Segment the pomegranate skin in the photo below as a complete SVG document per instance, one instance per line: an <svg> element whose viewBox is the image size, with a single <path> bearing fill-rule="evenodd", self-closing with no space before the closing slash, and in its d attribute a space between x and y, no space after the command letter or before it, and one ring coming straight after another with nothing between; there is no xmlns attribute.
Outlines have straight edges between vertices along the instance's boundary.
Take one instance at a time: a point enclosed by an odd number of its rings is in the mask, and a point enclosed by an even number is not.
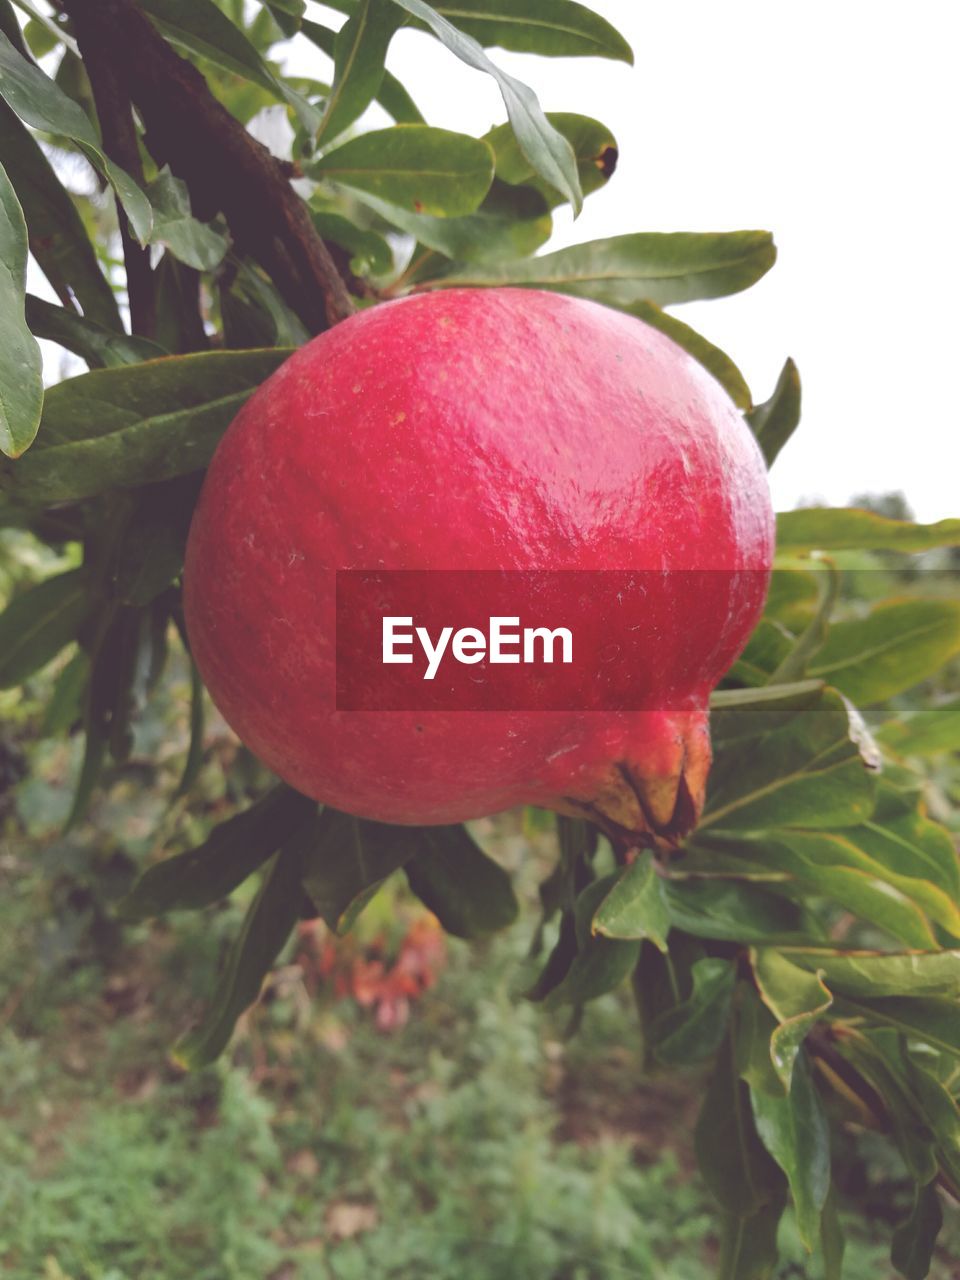
<svg viewBox="0 0 960 1280"><path fill-rule="evenodd" d="M773 550L774 525L764 462L749 429L718 383L671 340L639 320L582 299L546 292L505 288L441 290L375 306L347 320L300 349L257 390L228 429L209 468L191 528L185 568L185 614L194 657L215 702L241 739L276 773L304 793L358 816L407 824L458 822L528 802L590 817L623 843L675 843L699 818L710 759L706 709L709 693L741 650L763 607ZM335 692L335 572L339 569L660 570L657 605L671 621L645 655L643 711L338 711ZM680 570L718 570L722 596L691 593ZM459 626L454 597L449 620Z"/></svg>

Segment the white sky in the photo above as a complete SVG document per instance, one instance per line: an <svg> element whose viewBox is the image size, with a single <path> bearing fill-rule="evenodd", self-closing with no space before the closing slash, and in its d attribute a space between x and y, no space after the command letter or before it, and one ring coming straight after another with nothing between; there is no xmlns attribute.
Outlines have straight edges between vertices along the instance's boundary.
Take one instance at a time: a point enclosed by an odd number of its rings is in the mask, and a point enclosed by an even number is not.
<svg viewBox="0 0 960 1280"><path fill-rule="evenodd" d="M960 87L956 64L959 9L949 0L917 0L909 7L880 0L726 0L587 0L622 31L635 50L635 67L594 59L543 59L492 50L494 59L535 87L546 110L573 110L596 116L612 128L620 145L620 169L606 189L590 197L577 224L561 213L552 247L630 231L770 229L779 245L779 263L757 286L735 297L676 308L676 313L726 350L739 364L758 399L767 398L788 353L798 362L804 386L804 421L770 476L778 509L815 495L840 505L857 491L902 489L923 521L960 515L960 427L957 391L960 258L955 247L960 214L956 174ZM466 68L429 37L404 30L393 43L387 65L407 82L430 123L477 134L505 117L499 94L490 78ZM316 52L311 69L322 78L329 66Z"/></svg>

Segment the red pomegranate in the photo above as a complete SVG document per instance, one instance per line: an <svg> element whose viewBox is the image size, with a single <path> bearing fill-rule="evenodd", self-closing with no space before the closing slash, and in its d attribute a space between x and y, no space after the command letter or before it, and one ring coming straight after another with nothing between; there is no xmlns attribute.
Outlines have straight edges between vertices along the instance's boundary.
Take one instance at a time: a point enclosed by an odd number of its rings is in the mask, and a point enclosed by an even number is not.
<svg viewBox="0 0 960 1280"><path fill-rule="evenodd" d="M717 383L673 341L637 319L581 299L535 290L465 288L427 293L366 309L304 346L256 391L229 428L210 466L190 533L185 572L185 611L194 657L217 705L244 742L275 772L305 794L362 817L405 824L458 822L526 803L589 816L622 843L676 842L700 816L709 761L708 695L742 648L763 606L773 549L773 519L763 459L740 414ZM591 574L637 570L643 575L640 661L621 706L571 698L558 711L544 670L516 703L494 710L337 708L336 570L446 570L442 606L452 624L471 620L477 570L568 571L551 577L554 611L568 603L599 644L612 622L607 602L585 612Z"/></svg>

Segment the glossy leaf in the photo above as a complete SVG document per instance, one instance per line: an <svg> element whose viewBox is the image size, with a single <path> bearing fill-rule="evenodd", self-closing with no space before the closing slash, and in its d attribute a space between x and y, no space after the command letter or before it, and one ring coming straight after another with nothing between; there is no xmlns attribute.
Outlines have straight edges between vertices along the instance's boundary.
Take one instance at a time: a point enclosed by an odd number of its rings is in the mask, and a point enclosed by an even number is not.
<svg viewBox="0 0 960 1280"><path fill-rule="evenodd" d="M631 314L664 333L696 360L719 382L738 408L748 409L752 402L750 390L741 372L730 357L695 330L652 302L637 302L629 309Z"/></svg>
<svg viewBox="0 0 960 1280"><path fill-rule="evenodd" d="M947 519L927 525L888 519L869 511L854 509L813 507L782 513L777 515L777 544L780 549L859 550L892 550L910 553L938 547L960 545L960 519Z"/></svg>
<svg viewBox="0 0 960 1280"><path fill-rule="evenodd" d="M167 353L156 343L141 337L131 336L106 327L67 308L54 305L29 293L26 298L26 317L32 333L37 337L55 342L85 360L90 368L117 367L163 357Z"/></svg>
<svg viewBox="0 0 960 1280"><path fill-rule="evenodd" d="M932 675L960 651L960 600L938 599L910 599L886 602L876 607L864 618L835 624L808 671L811 676L828 680L859 705L885 700Z"/></svg>
<svg viewBox="0 0 960 1280"><path fill-rule="evenodd" d="M405 123L425 123L421 113L403 84L387 70L383 75L377 95L376 100L398 124ZM338 33L319 23L304 18L300 24L301 32L330 58L334 60ZM350 17L353 12L353 8L344 8Z"/></svg>
<svg viewBox="0 0 960 1280"><path fill-rule="evenodd" d="M122 324L114 295L100 267L78 211L34 137L6 103L0 98L0 158L17 192L27 223L31 252L58 295L65 300L71 293L80 305L86 318L121 333Z"/></svg>
<svg viewBox="0 0 960 1280"><path fill-rule="evenodd" d="M663 880L661 889L672 926L698 937L743 943L768 941L777 938L785 941L802 934L801 914L793 902L747 880L734 880L711 876L678 876Z"/></svg>
<svg viewBox="0 0 960 1280"><path fill-rule="evenodd" d="M276 854L266 871L259 891L248 909L240 934L231 946L208 1008L199 1026L187 1034L174 1049L174 1057L187 1068L195 1069L214 1061L227 1045L238 1018L258 998L264 978L289 937L299 917L302 898L300 880L302 869L299 845L294 837Z"/></svg>
<svg viewBox="0 0 960 1280"><path fill-rule="evenodd" d="M513 924L518 912L518 905L508 873L481 850L462 825L423 827L424 846L404 867L411 890L436 915L446 932L461 938L479 938Z"/></svg>
<svg viewBox="0 0 960 1280"><path fill-rule="evenodd" d="M95 128L81 107L64 93L43 71L20 55L4 35L0 32L0 94L25 123L35 128L70 138L113 187L141 244L146 244L150 237L152 226L152 212L148 199L131 177L104 154Z"/></svg>
<svg viewBox="0 0 960 1280"><path fill-rule="evenodd" d="M929 1273L938 1236L943 1223L943 1212L937 1188L933 1182L923 1186L917 1186L914 1205L907 1220L897 1227L893 1235L891 1251L891 1262L898 1272L908 1280L925 1280Z"/></svg>
<svg viewBox="0 0 960 1280"><path fill-rule="evenodd" d="M695 1131L695 1148L701 1173L708 1188L726 1213L740 1219L748 1218L766 1205L775 1201L782 1181L779 1171L757 1134L750 1103L750 1090L735 1072L735 1049L728 1039L718 1056L716 1067L708 1085Z"/></svg>
<svg viewBox="0 0 960 1280"><path fill-rule="evenodd" d="M801 385L798 370L792 359L788 359L782 370L772 396L747 414L747 419L759 443L768 467L772 466L783 447L788 441L799 424L801 412Z"/></svg>
<svg viewBox="0 0 960 1280"><path fill-rule="evenodd" d="M402 20L400 12L389 0L360 0L354 12L338 33L334 48L335 74L330 94L326 102L317 134L317 141L335 138L360 117L379 92L384 75L387 50L393 35Z"/></svg>
<svg viewBox="0 0 960 1280"><path fill-rule="evenodd" d="M447 258L468 262L499 253L532 253L549 238L553 223L541 195L527 188L512 189L495 179L483 201L473 213L458 217L439 217L414 213L365 193L359 193L359 198L389 223L415 237L420 244ZM418 279L418 264L415 260L403 275ZM428 274L435 277L443 275L449 268L449 263L441 262L438 269Z"/></svg>
<svg viewBox="0 0 960 1280"><path fill-rule="evenodd" d="M879 742L898 754L906 756L913 755L923 756L960 750L960 698L955 698L948 702L887 721L878 729L876 735Z"/></svg>
<svg viewBox="0 0 960 1280"><path fill-rule="evenodd" d="M551 56L595 56L633 63L633 55L629 45L609 22L585 6L570 0L454 0L438 0L433 9L485 47L498 46L507 50Z"/></svg>
<svg viewBox="0 0 960 1280"><path fill-rule="evenodd" d="M381 235L358 226L339 214L321 209L310 212L316 228L325 239L333 242L348 250L353 256L352 266L362 274L387 275L393 270L393 253L389 244Z"/></svg>
<svg viewBox="0 0 960 1280"><path fill-rule="evenodd" d="M562 112L547 112L546 119L569 142L574 154L581 188L584 197L603 187L615 171L619 152L616 140L608 127L596 119L578 114ZM510 124L502 124L487 132L483 139L494 149L497 178L508 185L532 187L542 195L548 208L553 209L563 201L553 186L539 177L535 167L522 151Z"/></svg>
<svg viewBox="0 0 960 1280"><path fill-rule="evenodd" d="M583 198L578 179L576 160L570 144L548 121L534 92L526 85L504 72L491 61L476 40L456 27L423 0L393 0L399 7L423 22L444 45L468 66L492 75L500 89L511 125L521 149L538 173L572 205L575 217L580 212Z"/></svg>
<svg viewBox="0 0 960 1280"><path fill-rule="evenodd" d="M728 295L750 287L770 269L777 255L768 232L724 233L636 233L588 242L528 260L487 263L444 277L441 285L516 285L547 289L592 299L627 311L646 301L662 306Z"/></svg>
<svg viewBox="0 0 960 1280"><path fill-rule="evenodd" d="M710 696L710 721L711 739L716 750L726 745L750 739L782 727L800 711L816 707L821 701L825 686L822 681L806 680L798 682L753 688L715 690Z"/></svg>
<svg viewBox="0 0 960 1280"><path fill-rule="evenodd" d="M304 167L306 173L312 178L326 178L371 194L378 198L414 211L441 216L457 216L474 212L489 189L493 176L493 154L485 143L467 135L421 125L398 125L391 128L362 133Z"/></svg>
<svg viewBox="0 0 960 1280"><path fill-rule="evenodd" d="M0 688L13 688L45 665L73 640L94 606L90 582L81 570L73 570L48 579L17 594L0 615Z"/></svg>
<svg viewBox="0 0 960 1280"><path fill-rule="evenodd" d="M318 127L321 115L301 95L289 86L284 77L276 75L243 31L228 18L212 0L142 0L142 5L172 42L233 74L257 83L293 108L307 132L314 135Z"/></svg>
<svg viewBox="0 0 960 1280"><path fill-rule="evenodd" d="M835 994L869 997L901 996L908 992L914 996L948 996L955 999L960 998L960 949L924 952L883 953L866 951L845 952L828 949L784 948L784 955L794 963L811 971L822 970L824 981Z"/></svg>
<svg viewBox="0 0 960 1280"><path fill-rule="evenodd" d="M187 184L173 175L166 165L148 187L148 195L154 210L153 243L164 245L179 260L198 271L212 271L221 263L228 249L227 235L192 217Z"/></svg>
<svg viewBox="0 0 960 1280"><path fill-rule="evenodd" d="M821 1213L830 1187L830 1153L828 1124L819 1095L814 1085L805 1054L796 1057L789 1093L779 1098L763 1092L751 1092L751 1102L758 1133L768 1151L775 1159L787 1177L796 1211L797 1223L802 1241L811 1253L819 1237Z"/></svg>
<svg viewBox="0 0 960 1280"><path fill-rule="evenodd" d="M832 1007L833 997L819 977L793 964L779 952L771 948L751 951L751 962L759 993L764 1004L774 1015L778 1024L771 1034L769 1048L770 1059L785 1091L790 1089L796 1061L805 1037L813 1026Z"/></svg>
<svg viewBox="0 0 960 1280"><path fill-rule="evenodd" d="M707 957L695 963L691 971L693 989L689 998L660 1016L650 1030L655 1058L665 1065L683 1065L708 1059L717 1052L727 1032L736 973L735 965L727 960Z"/></svg>
<svg viewBox="0 0 960 1280"><path fill-rule="evenodd" d="M763 736L749 755L733 751L718 758L711 780L712 786L700 831L716 828L744 830L785 827L832 828L853 825L866 819L872 812L879 755L857 713L837 693L828 690L818 706L798 712L787 724Z"/></svg>
<svg viewBox="0 0 960 1280"><path fill-rule="evenodd" d="M13 466L5 479L10 493L21 503L44 505L75 500L115 488L161 480L205 467L226 427L251 393L291 353L281 349L241 352L208 352L153 360L134 366L97 370L59 383L47 392L39 444Z"/></svg>
<svg viewBox="0 0 960 1280"><path fill-rule="evenodd" d="M7 173L0 163L0 451L13 458L22 454L33 441L39 425L43 399L42 360L39 348L27 325L24 313L28 246L27 229L22 210Z"/></svg>
<svg viewBox="0 0 960 1280"><path fill-rule="evenodd" d="M640 952L640 942L615 940L592 933L592 922L597 909L612 887L613 877L593 882L578 895L575 908L577 952L564 977L550 992L546 999L546 1007L553 1008L567 1004L578 1006L617 988L634 968Z"/></svg>
<svg viewBox="0 0 960 1280"><path fill-rule="evenodd" d="M272 855L316 810L316 804L283 784L275 787L249 808L216 826L201 846L157 862L145 871L121 905L121 913L127 920L141 920L173 910L196 909L210 905L226 897Z"/></svg>
<svg viewBox="0 0 960 1280"><path fill-rule="evenodd" d="M305 845L304 862L304 887L318 915L336 932L346 932L374 892L386 878L416 855L423 848L425 828L411 827L380 823L354 817L326 807L321 813L310 838Z"/></svg>
<svg viewBox="0 0 960 1280"><path fill-rule="evenodd" d="M779 1255L777 1241L779 1223L785 1207L785 1195L778 1193L756 1211L743 1217L727 1214L721 1216L720 1246L715 1275L717 1280L771 1280Z"/></svg>
<svg viewBox="0 0 960 1280"><path fill-rule="evenodd" d="M924 949L936 947L936 938L926 911L914 898L925 896L922 882L910 881L906 892L891 883L892 877L885 867L872 864L853 843L842 839L849 832L837 833L778 831L764 837L741 837L735 851L744 861L751 859L768 872L782 873L808 893L831 897L854 915L877 925L908 946Z"/></svg>
<svg viewBox="0 0 960 1280"><path fill-rule="evenodd" d="M611 938L638 939L649 938L661 951L666 952L670 918L653 858L649 851L644 851L625 870L602 901L593 918L592 930Z"/></svg>
<svg viewBox="0 0 960 1280"><path fill-rule="evenodd" d="M845 1015L851 1015L892 1028L906 1037L920 1041L954 1057L960 1057L960 1019L956 1002L950 999L918 996L906 993L901 996L888 996L875 999L846 996L842 999L841 1012Z"/></svg>

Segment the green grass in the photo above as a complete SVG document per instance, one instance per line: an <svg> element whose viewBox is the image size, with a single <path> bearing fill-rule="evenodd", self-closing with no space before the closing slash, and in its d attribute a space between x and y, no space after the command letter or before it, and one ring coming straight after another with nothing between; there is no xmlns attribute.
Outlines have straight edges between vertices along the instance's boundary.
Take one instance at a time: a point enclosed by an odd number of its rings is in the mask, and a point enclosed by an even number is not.
<svg viewBox="0 0 960 1280"><path fill-rule="evenodd" d="M227 1064L187 1077L170 1067L164 1052L190 1015L216 964L216 938L236 917L232 909L140 934L106 969L87 962L64 983L46 981L0 1037L0 1259L10 1280L521 1280L697 1280L709 1274L715 1247L712 1207L693 1170L688 1138L696 1107L696 1080L644 1084L635 1077L636 1044L627 1004L611 997L590 1011L580 1036L567 1045L541 1012L513 997L520 934L477 952L453 943L446 971L400 1032L385 1036L353 1002L305 1001L293 967L239 1035ZM851 1257L850 1280L874 1280L887 1274L885 1243L859 1239ZM788 1221L782 1233L788 1256L780 1276L811 1277Z"/></svg>

